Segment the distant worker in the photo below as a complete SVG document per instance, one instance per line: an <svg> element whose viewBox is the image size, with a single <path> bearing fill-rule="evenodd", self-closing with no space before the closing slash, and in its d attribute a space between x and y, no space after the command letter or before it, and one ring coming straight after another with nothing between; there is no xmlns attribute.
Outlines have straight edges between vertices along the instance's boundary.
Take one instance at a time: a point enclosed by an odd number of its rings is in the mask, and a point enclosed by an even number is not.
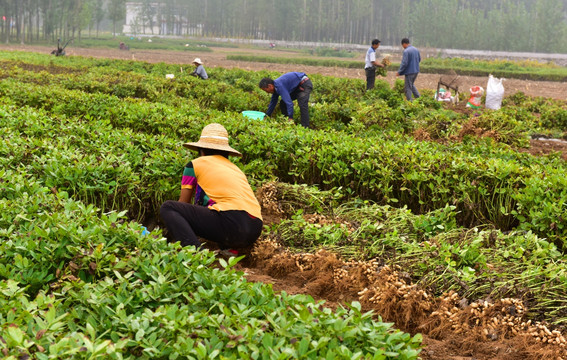
<svg viewBox="0 0 567 360"><path fill-rule="evenodd" d="M365 59L365 67L366 81L367 85L365 89L370 90L374 88L376 75L376 67L384 67L385 65L377 61L377 55L376 50L380 45L380 39L375 39L371 41L371 46L367 51Z"/></svg>
<svg viewBox="0 0 567 360"><path fill-rule="evenodd" d="M263 78L259 84L260 89L272 95L266 115L271 116L278 103L278 98L281 97L280 107L282 114L288 117L289 121L293 121L294 109L293 100L297 100L298 105L300 109L301 125L307 129L309 126L309 102L310 94L313 88L313 84L307 75L302 72L290 72L281 76L274 80L270 78Z"/></svg>
<svg viewBox="0 0 567 360"><path fill-rule="evenodd" d="M195 69L191 74L191 75L199 77L204 80L208 79L208 76L206 71L204 67L203 68L203 63L200 58L196 58L193 60L193 64L197 67Z"/></svg>
<svg viewBox="0 0 567 360"><path fill-rule="evenodd" d="M184 169L181 184L181 193L178 201L168 200L160 207L160 215L168 231L166 235L170 242L179 241L182 246L202 247L198 237L217 243L224 255L238 255L235 249L249 247L258 239L262 232L263 224L260 205L252 190L244 173L233 163L229 160L229 156L242 156L241 153L229 146L228 131L221 125L213 122L203 128L198 142L185 143L183 146L198 152L198 157L187 163Z"/></svg>
<svg viewBox="0 0 567 360"><path fill-rule="evenodd" d="M398 76L405 75L404 86L404 90L407 100L411 101L415 98L419 98L420 94L414 84L420 70L420 65L421 58L419 50L411 45L408 38L404 38L400 41L403 48L404 48L402 60L397 74Z"/></svg>
<svg viewBox="0 0 567 360"><path fill-rule="evenodd" d="M54 50L50 53L53 55L58 56L65 56L66 54L65 49L67 45L72 39L69 39L61 48L60 42L60 38L58 38L57 47L58 48Z"/></svg>

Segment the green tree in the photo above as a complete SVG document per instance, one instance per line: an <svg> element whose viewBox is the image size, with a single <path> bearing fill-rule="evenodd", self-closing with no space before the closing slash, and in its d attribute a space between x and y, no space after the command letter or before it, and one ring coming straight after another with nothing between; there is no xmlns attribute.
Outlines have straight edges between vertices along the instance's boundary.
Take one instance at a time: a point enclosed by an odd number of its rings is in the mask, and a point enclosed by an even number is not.
<svg viewBox="0 0 567 360"><path fill-rule="evenodd" d="M125 0L109 0L107 7L107 13L113 25L113 36L116 36L117 31L116 30L117 26L120 21L124 21L126 14Z"/></svg>
<svg viewBox="0 0 567 360"><path fill-rule="evenodd" d="M562 0L537 0L534 8L532 21L533 27L531 42L531 50L538 52L553 52L556 48L557 41L556 34L561 34L566 25L565 18L565 2Z"/></svg>
<svg viewBox="0 0 567 360"><path fill-rule="evenodd" d="M92 13L92 17L91 21L95 24L96 28L96 35L98 38L100 28L100 24L104 18L105 16L105 12L103 4L103 0L94 0L94 8Z"/></svg>
<svg viewBox="0 0 567 360"><path fill-rule="evenodd" d="M141 10L142 24L142 32L145 33L145 28L148 27L153 35L154 33L155 20L158 9L152 5L152 0L145 0L142 4Z"/></svg>

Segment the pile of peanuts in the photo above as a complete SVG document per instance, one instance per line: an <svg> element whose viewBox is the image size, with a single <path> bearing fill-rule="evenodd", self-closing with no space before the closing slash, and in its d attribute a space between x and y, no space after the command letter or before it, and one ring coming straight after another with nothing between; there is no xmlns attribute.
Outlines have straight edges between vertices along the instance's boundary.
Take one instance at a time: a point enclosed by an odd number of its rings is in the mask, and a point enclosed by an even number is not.
<svg viewBox="0 0 567 360"><path fill-rule="evenodd" d="M345 281L350 281L354 280L353 278L348 271L348 270L343 267L339 268L337 268L333 269L333 280L336 285L338 283L336 282L347 280Z"/></svg>
<svg viewBox="0 0 567 360"><path fill-rule="evenodd" d="M420 301L429 309L429 304L428 300L430 297L425 290L418 289L416 285L409 284L406 280L400 277L399 273L387 265L377 268L377 264L376 260L372 260L369 267L363 268L365 274L371 285L358 292L359 300L377 304L381 303L386 300L389 301L405 301L412 300Z"/></svg>
<svg viewBox="0 0 567 360"><path fill-rule="evenodd" d="M482 328L482 333L485 338L491 340L495 340L502 336L508 336L527 335L539 342L555 345L565 348L567 344L565 337L557 330L550 330L545 324L538 322L532 323L531 320L524 320L526 309L522 301L518 299L509 298L505 298L492 302L481 300L474 302L467 306L459 308L460 299L458 294L454 292L444 294L440 299L440 305L439 310L432 312L430 316L438 316L448 319L455 333L466 333L476 327ZM468 321L463 321L464 316L468 318Z"/></svg>
<svg viewBox="0 0 567 360"><path fill-rule="evenodd" d="M316 262L315 259L316 258L318 254L300 253L296 253L298 254L291 254L292 259L294 259L296 265L299 270L303 272L304 271L313 269L314 266ZM319 252L321 251L320 249Z"/></svg>
<svg viewBox="0 0 567 360"><path fill-rule="evenodd" d="M358 292L358 297L361 302L380 304L396 302L413 303L419 303L419 308L429 313L431 318L437 317L441 320L449 322L453 331L458 334L465 334L475 330L488 340L517 336L528 336L540 343L554 345L565 349L563 357L567 359L567 341L559 330L550 330L546 324L525 319L527 309L521 300L512 298L504 298L496 301L478 300L469 304L467 299L461 298L459 294L453 291L442 294L440 298L435 298L424 290L420 289L408 279L401 276L399 272L387 265L381 266L376 259L368 261L341 261L339 266L333 267L333 281L336 285L347 282L352 284L357 283L367 285L364 289ZM299 254L292 254L288 251L280 248L278 252L295 260L295 264L300 271L317 268L317 264L321 250L314 254L303 253ZM273 240L268 239L261 241L269 243L275 249L280 246Z"/></svg>
<svg viewBox="0 0 567 360"><path fill-rule="evenodd" d="M338 218L329 218L324 215L320 214L306 214L302 217L309 223L317 227L320 227L324 225L333 225L338 224L342 228L346 229L350 233L356 230L352 223L343 220Z"/></svg>
<svg viewBox="0 0 567 360"><path fill-rule="evenodd" d="M528 327L528 333L538 341L543 343L554 344L558 345L563 348L567 347L566 346L566 341L564 337L559 330L554 330L550 331L545 325L540 324L536 324Z"/></svg>
<svg viewBox="0 0 567 360"><path fill-rule="evenodd" d="M275 182L271 182L265 184L259 189L257 198L258 197L261 207L266 211L270 213L277 214L282 214L285 212L281 207L279 200L279 192Z"/></svg>

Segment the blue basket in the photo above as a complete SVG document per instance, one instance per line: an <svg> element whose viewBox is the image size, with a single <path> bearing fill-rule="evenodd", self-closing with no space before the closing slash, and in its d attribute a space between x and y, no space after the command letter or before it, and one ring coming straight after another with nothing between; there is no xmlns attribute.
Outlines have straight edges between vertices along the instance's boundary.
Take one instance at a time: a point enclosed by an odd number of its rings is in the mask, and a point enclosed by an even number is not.
<svg viewBox="0 0 567 360"><path fill-rule="evenodd" d="M255 120L263 120L266 115L264 112L256 111L242 111L242 115L250 119Z"/></svg>

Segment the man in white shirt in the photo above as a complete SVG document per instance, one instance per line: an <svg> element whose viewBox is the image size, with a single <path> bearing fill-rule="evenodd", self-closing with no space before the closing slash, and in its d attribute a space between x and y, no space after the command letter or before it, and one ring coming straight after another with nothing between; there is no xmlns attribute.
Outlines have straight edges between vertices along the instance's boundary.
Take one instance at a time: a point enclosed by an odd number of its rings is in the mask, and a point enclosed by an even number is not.
<svg viewBox="0 0 567 360"><path fill-rule="evenodd" d="M380 39L373 39L371 45L366 54L365 61L365 69L367 86L366 89L369 90L374 88L376 75L376 67L383 67L385 66L377 61L376 50L380 45Z"/></svg>

